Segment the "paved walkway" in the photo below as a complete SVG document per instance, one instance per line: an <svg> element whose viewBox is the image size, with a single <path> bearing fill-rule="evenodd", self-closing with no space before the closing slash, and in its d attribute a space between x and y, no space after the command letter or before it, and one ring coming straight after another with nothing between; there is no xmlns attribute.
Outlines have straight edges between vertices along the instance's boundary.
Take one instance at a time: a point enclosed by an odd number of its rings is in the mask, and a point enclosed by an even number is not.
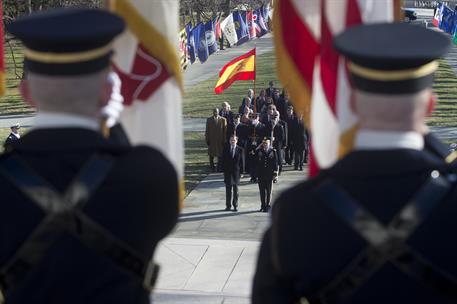
<svg viewBox="0 0 457 304"><path fill-rule="evenodd" d="M239 190L240 195L238 212L224 211L225 205L225 188L222 174L211 174L196 187L185 200L185 206L176 229L172 235L161 243L157 251L156 260L162 267L154 297L154 303L206 303L210 304L219 303L248 303L258 250L263 233L270 223L269 214L258 212L260 205L260 201L257 184L251 184L248 177L242 178ZM273 199L283 190L298 182L305 180L306 171L291 171L292 167L286 167L278 182L274 184Z"/></svg>

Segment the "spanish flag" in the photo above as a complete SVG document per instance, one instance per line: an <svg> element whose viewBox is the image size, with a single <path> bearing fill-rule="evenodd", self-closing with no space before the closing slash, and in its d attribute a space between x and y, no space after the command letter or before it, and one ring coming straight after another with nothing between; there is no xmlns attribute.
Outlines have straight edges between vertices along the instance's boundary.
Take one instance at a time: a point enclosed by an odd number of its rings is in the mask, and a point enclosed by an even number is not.
<svg viewBox="0 0 457 304"><path fill-rule="evenodd" d="M256 50L255 48L248 52L238 57L226 64L222 69L219 74L219 79L215 87L215 93L220 94L227 88L236 80L255 80L256 74L255 75L256 69Z"/></svg>

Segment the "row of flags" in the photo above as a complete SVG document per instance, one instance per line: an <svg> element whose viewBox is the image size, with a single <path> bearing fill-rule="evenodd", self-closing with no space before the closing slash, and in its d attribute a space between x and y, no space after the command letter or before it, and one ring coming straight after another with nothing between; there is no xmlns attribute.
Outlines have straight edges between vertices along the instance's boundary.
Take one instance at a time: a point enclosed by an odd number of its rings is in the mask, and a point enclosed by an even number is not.
<svg viewBox="0 0 457 304"><path fill-rule="evenodd" d="M186 69L190 63L191 65L198 60L203 64L208 58L208 57L219 50L218 42L222 37L226 38L230 46L240 45L252 39L263 36L270 31L268 23L271 18L271 11L269 6L263 6L253 10L235 10L223 20L220 15L205 23L200 23L193 27L190 21L180 32L179 39L180 60L182 69Z"/></svg>
<svg viewBox="0 0 457 304"><path fill-rule="evenodd" d="M432 21L434 25L442 30L447 33L453 36L453 40L456 45L457 43L457 12L447 6L443 3L439 3L439 4L435 10L433 21Z"/></svg>

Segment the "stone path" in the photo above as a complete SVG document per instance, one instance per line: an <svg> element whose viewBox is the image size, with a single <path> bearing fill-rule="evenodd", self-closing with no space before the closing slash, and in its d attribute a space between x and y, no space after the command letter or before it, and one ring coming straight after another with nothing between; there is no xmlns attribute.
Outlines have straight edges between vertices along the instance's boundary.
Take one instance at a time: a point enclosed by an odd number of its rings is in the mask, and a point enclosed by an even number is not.
<svg viewBox="0 0 457 304"><path fill-rule="evenodd" d="M259 213L260 201L257 184L249 183L249 177L242 178L239 190L239 212L225 211L225 188L222 174L211 174L198 185L185 200L185 206L176 229L170 237L164 240L158 248L156 255L156 260L162 267L154 297L154 303L237 303L241 304L248 303L258 250L263 233L269 224L269 213ZM301 181L305 180L306 171L292 171L290 167L286 167L278 183L274 184L273 199L278 196L280 192Z"/></svg>

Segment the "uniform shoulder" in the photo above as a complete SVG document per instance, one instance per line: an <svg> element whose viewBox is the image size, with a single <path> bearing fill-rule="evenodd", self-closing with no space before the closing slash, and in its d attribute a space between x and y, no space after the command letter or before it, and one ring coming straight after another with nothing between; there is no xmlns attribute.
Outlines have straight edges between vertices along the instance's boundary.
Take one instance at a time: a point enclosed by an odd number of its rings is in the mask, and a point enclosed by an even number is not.
<svg viewBox="0 0 457 304"><path fill-rule="evenodd" d="M306 203L313 200L311 199L313 190L326 178L326 174L321 174L316 177L298 184L281 193L274 205L273 212L277 213L282 212L287 209L292 209L298 208L300 209L307 206Z"/></svg>
<svg viewBox="0 0 457 304"><path fill-rule="evenodd" d="M149 174L156 173L160 173L161 176L176 176L176 172L174 167L168 159L162 152L157 149L148 146L140 145L131 148L128 152L124 154L123 158L129 162L132 167L132 170L138 170L141 172L145 172Z"/></svg>

